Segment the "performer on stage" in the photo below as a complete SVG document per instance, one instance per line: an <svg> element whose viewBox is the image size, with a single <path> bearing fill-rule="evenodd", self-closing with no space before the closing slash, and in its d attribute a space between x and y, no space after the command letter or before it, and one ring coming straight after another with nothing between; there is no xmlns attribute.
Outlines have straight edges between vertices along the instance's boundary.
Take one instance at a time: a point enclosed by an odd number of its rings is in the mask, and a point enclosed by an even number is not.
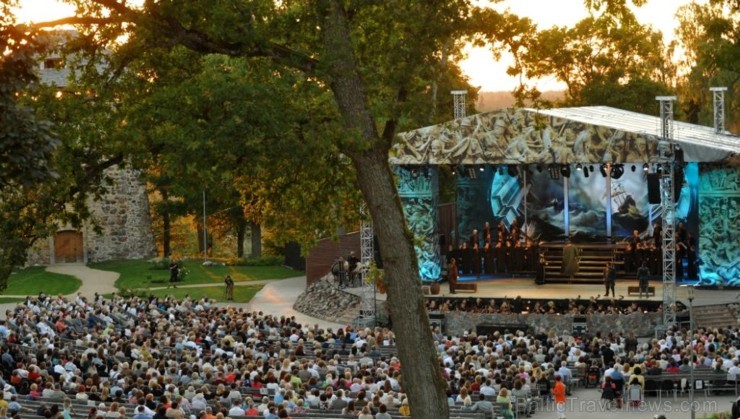
<svg viewBox="0 0 740 419"><path fill-rule="evenodd" d="M637 277L639 285L640 298L642 298L643 291L647 297L649 296L648 291L649 270L645 263L643 263L637 272Z"/></svg>
<svg viewBox="0 0 740 419"><path fill-rule="evenodd" d="M544 253L540 253L539 258L536 269L535 284L545 284L545 268L547 264L546 259Z"/></svg>
<svg viewBox="0 0 740 419"><path fill-rule="evenodd" d="M608 262L605 267L603 276L604 278L604 282L606 293L605 291L605 296L609 296L610 290L613 298L616 297L615 290L616 272L612 263Z"/></svg>
<svg viewBox="0 0 740 419"><path fill-rule="evenodd" d="M457 284L459 274L456 260L453 256L449 262L447 270L448 270L448 280L449 290L450 294L455 294L455 288Z"/></svg>
<svg viewBox="0 0 740 419"><path fill-rule="evenodd" d="M563 249L563 253L561 269L562 273L569 276L571 281L573 280L574 276L579 270L580 253L580 249L577 248L571 243L570 239L568 239L564 248Z"/></svg>

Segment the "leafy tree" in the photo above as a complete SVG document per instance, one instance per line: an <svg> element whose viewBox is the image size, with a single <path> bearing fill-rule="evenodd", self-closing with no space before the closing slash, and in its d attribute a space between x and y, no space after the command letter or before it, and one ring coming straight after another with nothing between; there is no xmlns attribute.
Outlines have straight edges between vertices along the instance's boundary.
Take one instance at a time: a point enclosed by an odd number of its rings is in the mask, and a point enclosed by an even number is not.
<svg viewBox="0 0 740 419"><path fill-rule="evenodd" d="M595 1L587 0L586 4L592 14L571 27L554 27L536 32L525 39L523 47L516 50L516 65L510 69L511 73L522 75L526 80L553 76L566 85L566 96L564 102L568 105L584 105L593 104L613 106L645 113L655 113L657 108L654 102L655 95L667 92L675 69L665 63L670 50L663 45L661 33L639 23L624 1ZM539 92L523 83L516 92L520 99L539 99ZM635 1L636 6L644 1Z"/></svg>
<svg viewBox="0 0 740 419"><path fill-rule="evenodd" d="M444 385L420 288L416 259L388 162L388 152L398 130L437 122L439 100L434 93L455 79L454 64L444 58L459 55L460 39L475 35L477 10L466 0L437 0L345 1L333 0L272 2L265 0L234 2L230 0L145 2L140 9L114 0L75 0L80 15L54 23L96 24L83 31L90 40L107 45L118 52L112 61L112 69L142 54L179 45L203 55L205 60L221 60L212 54L269 63L266 68L272 78L293 80L288 95L279 95L282 84L275 83L269 90L292 106L291 98L308 99L302 112L311 111L305 119L292 120L290 133L297 141L289 142L291 159L276 159L275 164L255 164L256 174L249 173L249 179L265 180L248 187L260 192L243 196L281 195L283 199L271 199L254 206L264 214L302 208L302 220L340 219L346 202L356 205L355 199L326 203L321 192L332 185L332 171L352 172L373 219L386 269L390 309L398 342L404 382L415 417L448 417ZM211 108L199 110L206 117L167 123L175 114L157 122L175 138L185 132L180 123L197 134L186 137L217 142L221 138L207 134L198 124L199 119L211 120ZM188 163L168 154L172 161L160 163L180 172L167 171L174 178L192 176L216 180L214 173L201 173ZM197 159L208 161L218 150L209 150L210 145L185 142L199 152ZM256 154L269 161L274 154L284 156L286 150L274 147ZM127 31L130 39L124 46L116 46L111 41ZM289 232L291 220L282 216L275 224ZM172 96L189 112L187 96ZM304 223L292 226L303 231L317 226ZM277 137L260 133L255 137L256 142ZM238 140L250 146L250 137L240 136ZM308 174L318 181L301 183ZM228 161L239 156L217 156ZM145 80L158 80L156 72Z"/></svg>
<svg viewBox="0 0 740 419"><path fill-rule="evenodd" d="M677 28L677 35L684 53L684 58L680 64L687 75L680 80L680 89L682 108L690 122L712 125L713 121L712 97L709 87L721 86L728 87L726 109L727 128L735 132L740 129L740 31L740 6L737 1L727 0L712 0L708 2L693 2L681 7L676 15L680 23Z"/></svg>

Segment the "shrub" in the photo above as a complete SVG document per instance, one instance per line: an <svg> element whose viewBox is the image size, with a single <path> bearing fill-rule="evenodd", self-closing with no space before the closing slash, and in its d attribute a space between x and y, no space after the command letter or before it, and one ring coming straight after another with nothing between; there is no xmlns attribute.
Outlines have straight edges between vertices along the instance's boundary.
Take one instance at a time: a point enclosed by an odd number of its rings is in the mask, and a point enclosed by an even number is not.
<svg viewBox="0 0 740 419"><path fill-rule="evenodd" d="M232 258L227 261L227 265L232 266L282 266L284 263L284 257L279 255L268 255L257 258Z"/></svg>

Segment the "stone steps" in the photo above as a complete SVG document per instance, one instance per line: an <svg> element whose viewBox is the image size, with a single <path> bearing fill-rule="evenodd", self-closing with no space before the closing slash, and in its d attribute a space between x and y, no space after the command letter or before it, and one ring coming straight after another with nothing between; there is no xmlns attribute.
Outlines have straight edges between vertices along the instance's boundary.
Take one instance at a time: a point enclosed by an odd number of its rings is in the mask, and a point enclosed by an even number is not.
<svg viewBox="0 0 740 419"><path fill-rule="evenodd" d="M719 327L737 326L739 324L737 318L733 312L729 310L726 304L719 304L717 305L694 306L694 323L696 327L704 327L708 328Z"/></svg>

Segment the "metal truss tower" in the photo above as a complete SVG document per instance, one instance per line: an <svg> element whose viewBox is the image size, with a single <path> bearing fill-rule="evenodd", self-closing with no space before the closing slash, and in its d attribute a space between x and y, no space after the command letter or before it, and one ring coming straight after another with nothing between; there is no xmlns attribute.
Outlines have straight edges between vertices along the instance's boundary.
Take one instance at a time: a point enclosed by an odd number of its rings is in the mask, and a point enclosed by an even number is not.
<svg viewBox="0 0 740 419"><path fill-rule="evenodd" d="M454 119L458 119L466 117L466 100L467 92L464 90L452 90L451 93L453 95L454 113Z"/></svg>
<svg viewBox="0 0 740 419"><path fill-rule="evenodd" d="M662 219L663 280L663 326L667 329L676 324L676 260L675 254L676 250L675 232L674 167L676 160L676 147L673 136L673 102L677 98L674 96L659 96L655 98L660 102L660 109L662 142L659 148L661 172L661 195Z"/></svg>
<svg viewBox="0 0 740 419"><path fill-rule="evenodd" d="M362 299L360 317L364 319L372 319L372 324L375 325L376 313L376 287L374 283L367 284L366 277L370 263L374 258L374 237L372 220L370 218L366 205L363 203L360 208L361 221L360 234L360 241L361 249L360 262L364 268L361 271L361 284L362 288L361 295Z"/></svg>
<svg viewBox="0 0 740 419"><path fill-rule="evenodd" d="M727 87L711 87L710 89L713 93L714 122L715 133L719 134L723 134L725 131L725 112L724 99L725 91L727 91Z"/></svg>

